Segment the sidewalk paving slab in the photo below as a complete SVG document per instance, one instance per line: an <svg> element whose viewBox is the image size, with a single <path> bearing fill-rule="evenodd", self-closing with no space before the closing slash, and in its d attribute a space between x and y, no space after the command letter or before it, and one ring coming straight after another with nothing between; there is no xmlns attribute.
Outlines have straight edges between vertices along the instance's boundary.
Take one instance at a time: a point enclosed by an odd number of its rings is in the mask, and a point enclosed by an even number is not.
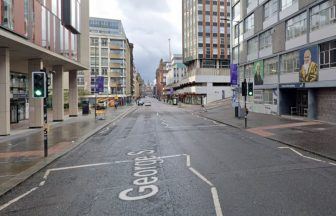
<svg viewBox="0 0 336 216"><path fill-rule="evenodd" d="M19 184L44 167L73 149L82 143L87 139L108 125L135 110L136 106L129 106L127 107L121 107L116 110L110 109L106 116L106 120L94 120L94 116L92 115L74 118L70 118L63 122L57 123L53 123L51 126L48 139L49 149L49 156L46 158L43 157L43 133L42 129L31 129L32 131L24 129L25 132L19 133L19 135L14 135L0 138L0 196L11 190L14 187Z"/></svg>

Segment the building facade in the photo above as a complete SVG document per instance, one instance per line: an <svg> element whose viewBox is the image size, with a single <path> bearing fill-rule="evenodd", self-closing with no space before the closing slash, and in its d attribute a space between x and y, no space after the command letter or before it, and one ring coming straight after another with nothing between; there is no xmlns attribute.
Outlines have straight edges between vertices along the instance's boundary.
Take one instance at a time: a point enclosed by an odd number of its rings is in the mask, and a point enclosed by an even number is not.
<svg viewBox="0 0 336 216"><path fill-rule="evenodd" d="M88 69L88 64L87 45L89 40L88 30L89 0L76 0L72 1L50 0L39 1L37 0L0 0L0 7L0 123L0 135L6 135L10 134L10 123L16 123L24 119L29 119L29 128L39 128L43 126L43 100L32 98L32 72L43 70L49 73L52 80L52 95L53 121L63 121L64 117L64 80L68 80L69 96L69 108L70 116L78 116L77 72ZM65 74L68 74L68 79L65 79Z"/></svg>
<svg viewBox="0 0 336 216"><path fill-rule="evenodd" d="M182 80L186 73L186 67L183 63L183 58L181 54L173 54L171 58L171 65L167 73L166 82L166 84L168 87L178 83Z"/></svg>
<svg viewBox="0 0 336 216"><path fill-rule="evenodd" d="M90 89L90 95L84 96L91 99L91 103L94 103L95 94L100 98L117 98L123 103L131 100L132 95L132 82L131 82L133 74L133 44L128 42L124 29L120 20L98 18L90 17L90 82L85 82L85 74L81 75L83 82L83 89ZM100 89L95 87L98 83L98 80L104 80L104 88Z"/></svg>
<svg viewBox="0 0 336 216"><path fill-rule="evenodd" d="M167 67L168 67L167 65L168 63L163 61L162 59L161 59L157 69L156 72L156 88L155 97L159 100L165 99L165 95L166 77L168 72Z"/></svg>
<svg viewBox="0 0 336 216"><path fill-rule="evenodd" d="M276 0L261 0L257 1L243 0L232 0L232 43L233 63L238 65L240 82L245 78L249 81L254 83L254 96L249 98L249 109L256 112L283 115L296 115L316 119L336 122L336 19L336 0L288 0L284 1Z"/></svg>
<svg viewBox="0 0 336 216"><path fill-rule="evenodd" d="M227 0L182 0L182 19L183 57L184 63L187 67L187 73L185 79L177 86L173 89L180 95L182 100L187 103L200 104L215 101L231 95L229 66L230 62L230 24L229 20L230 14L230 2Z"/></svg>

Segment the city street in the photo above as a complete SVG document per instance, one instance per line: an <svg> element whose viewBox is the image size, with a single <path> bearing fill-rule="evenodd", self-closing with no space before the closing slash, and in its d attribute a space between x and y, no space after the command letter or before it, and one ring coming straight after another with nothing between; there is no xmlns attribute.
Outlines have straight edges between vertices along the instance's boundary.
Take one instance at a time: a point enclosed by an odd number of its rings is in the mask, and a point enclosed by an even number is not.
<svg viewBox="0 0 336 216"><path fill-rule="evenodd" d="M310 216L327 215L335 215L336 209L336 186L336 163L264 138L255 134L212 121L188 110L165 104L154 99L144 99L151 100L151 106L140 106L133 112L106 127L79 146L0 198L0 215L118 215L136 216L143 215L192 216L277 215Z"/></svg>

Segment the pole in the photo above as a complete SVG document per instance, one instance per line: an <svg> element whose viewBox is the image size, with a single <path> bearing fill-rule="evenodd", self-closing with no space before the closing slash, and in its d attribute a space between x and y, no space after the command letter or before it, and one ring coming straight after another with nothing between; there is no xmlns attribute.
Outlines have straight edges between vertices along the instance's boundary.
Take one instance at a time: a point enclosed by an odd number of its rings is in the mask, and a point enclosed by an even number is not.
<svg viewBox="0 0 336 216"><path fill-rule="evenodd" d="M46 96L43 100L44 100L44 132L44 157L48 157L48 124L47 111L48 93L49 82L48 75L48 74L45 70L45 75L46 79L45 80L46 84L46 88L45 92Z"/></svg>
<svg viewBox="0 0 336 216"><path fill-rule="evenodd" d="M96 113L97 109L96 111L97 107L97 91L96 93L97 89L97 74L96 70L97 66L97 46L95 41L95 66L94 70L95 76L95 85L94 90L95 98L94 109L95 115L94 113L95 119L96 121L97 117L97 111ZM98 40L99 42L99 37Z"/></svg>

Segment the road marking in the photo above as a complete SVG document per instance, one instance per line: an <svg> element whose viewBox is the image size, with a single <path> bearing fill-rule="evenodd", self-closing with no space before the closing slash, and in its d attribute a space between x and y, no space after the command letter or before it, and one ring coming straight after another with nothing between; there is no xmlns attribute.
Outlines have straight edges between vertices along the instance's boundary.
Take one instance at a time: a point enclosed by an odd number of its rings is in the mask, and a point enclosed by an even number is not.
<svg viewBox="0 0 336 216"><path fill-rule="evenodd" d="M327 162L316 158L311 158L313 157L306 156L294 149L290 147L277 147L280 149L289 149L300 156L307 159L314 160L314 161L326 163Z"/></svg>
<svg viewBox="0 0 336 216"><path fill-rule="evenodd" d="M45 184L45 181L41 181L43 182L40 182L39 186L41 187L42 186Z"/></svg>
<svg viewBox="0 0 336 216"><path fill-rule="evenodd" d="M330 162L328 163L331 165L336 166L336 163Z"/></svg>
<svg viewBox="0 0 336 216"><path fill-rule="evenodd" d="M168 127L168 124L165 122L163 121L160 123L166 127Z"/></svg>
<svg viewBox="0 0 336 216"><path fill-rule="evenodd" d="M187 167L190 167L191 166L190 159L190 155L186 155L187 159L187 164L186 162Z"/></svg>
<svg viewBox="0 0 336 216"><path fill-rule="evenodd" d="M206 128L221 127L226 127L226 125L222 125L216 124L218 125L207 125L191 126L170 126L167 128L172 129L181 129L186 128L184 129L193 128L191 129L200 128Z"/></svg>
<svg viewBox="0 0 336 216"><path fill-rule="evenodd" d="M19 196L12 200L1 206L0 207L0 211L6 208L12 204L18 201L31 193L37 189L39 188L37 187L32 188L30 191L29 191Z"/></svg>
<svg viewBox="0 0 336 216"><path fill-rule="evenodd" d="M51 171L56 171L65 170L74 169L88 167L100 166L105 165L109 165L113 163L110 162L106 162L108 163L100 163L94 164L90 164L75 166L64 167L58 168L48 169L45 174L43 178L46 179L47 179Z"/></svg>
<svg viewBox="0 0 336 216"><path fill-rule="evenodd" d="M216 187L212 187L211 190L212 195L214 203L216 214L218 216L223 216L223 215L219 199L218 193Z"/></svg>
<svg viewBox="0 0 336 216"><path fill-rule="evenodd" d="M201 174L196 170L194 168L190 167L189 166L189 170L192 172L201 179L205 182L211 187L214 187L214 185Z"/></svg>

